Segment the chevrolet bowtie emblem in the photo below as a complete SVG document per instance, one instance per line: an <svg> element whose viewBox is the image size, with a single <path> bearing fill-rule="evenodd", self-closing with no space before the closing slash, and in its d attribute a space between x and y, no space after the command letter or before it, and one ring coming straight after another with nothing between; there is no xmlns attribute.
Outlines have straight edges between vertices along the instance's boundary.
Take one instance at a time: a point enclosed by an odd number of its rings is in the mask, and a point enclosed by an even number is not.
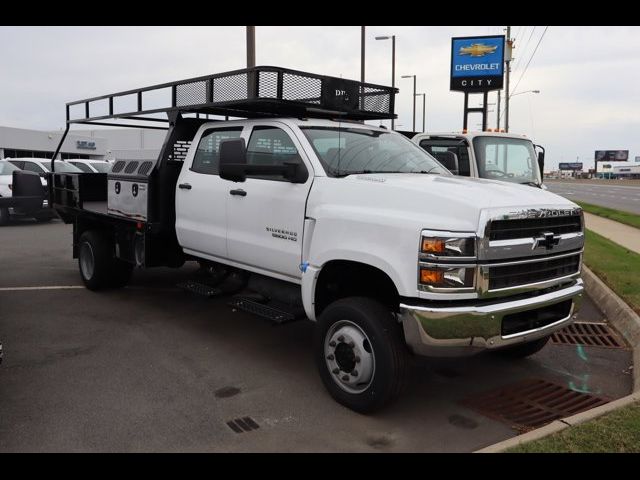
<svg viewBox="0 0 640 480"><path fill-rule="evenodd" d="M495 52L498 46L492 46L479 43L471 45L467 47L461 47L459 51L459 55L469 55L473 57L481 57Z"/></svg>
<svg viewBox="0 0 640 480"><path fill-rule="evenodd" d="M534 242L531 250L535 250L536 248L543 247L547 250L551 250L554 246L558 244L560 240L560 236L556 235L552 232L542 232L539 237L534 237Z"/></svg>

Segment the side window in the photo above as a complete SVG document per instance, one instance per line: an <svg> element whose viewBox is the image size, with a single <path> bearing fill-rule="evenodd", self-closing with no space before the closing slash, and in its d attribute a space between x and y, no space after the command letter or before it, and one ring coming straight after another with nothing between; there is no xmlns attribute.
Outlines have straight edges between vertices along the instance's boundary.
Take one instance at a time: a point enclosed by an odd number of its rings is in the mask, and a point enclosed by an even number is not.
<svg viewBox="0 0 640 480"><path fill-rule="evenodd" d="M251 165L283 165L286 163L296 163L300 165L300 168L305 168L297 149L288 134L279 127L263 126L261 127L254 127L247 148L247 163ZM284 177L270 176L251 175L250 178L256 178L270 180L284 180Z"/></svg>
<svg viewBox="0 0 640 480"><path fill-rule="evenodd" d="M196 151L191 168L192 171L204 174L219 175L219 150L220 142L227 139L239 138L242 131L242 127L234 127L232 128L214 129L205 131L201 138Z"/></svg>
<svg viewBox="0 0 640 480"><path fill-rule="evenodd" d="M85 173L92 173L92 171L88 165L78 162L68 162L75 166L81 170Z"/></svg>
<svg viewBox="0 0 640 480"><path fill-rule="evenodd" d="M22 168L26 171L30 171L38 173L44 173L44 170L38 165L32 162L25 162L24 164L24 168Z"/></svg>
<svg viewBox="0 0 640 480"><path fill-rule="evenodd" d="M436 141L439 143L432 143L428 140L424 140L420 142L420 146L432 155L437 158L437 154L441 152L451 152L456 155L458 162L458 176L470 176L470 166L468 148L466 145L458 143L450 144L443 143L442 140Z"/></svg>

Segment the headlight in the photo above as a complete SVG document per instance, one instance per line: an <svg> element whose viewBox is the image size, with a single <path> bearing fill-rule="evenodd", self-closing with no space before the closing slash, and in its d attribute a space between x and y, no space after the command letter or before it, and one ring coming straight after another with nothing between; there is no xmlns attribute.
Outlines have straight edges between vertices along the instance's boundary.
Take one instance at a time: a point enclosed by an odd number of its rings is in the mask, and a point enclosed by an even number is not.
<svg viewBox="0 0 640 480"><path fill-rule="evenodd" d="M475 266L446 266L442 265L426 266L421 265L419 269L420 274L419 282L421 285L433 288L473 288L475 275Z"/></svg>
<svg viewBox="0 0 640 480"><path fill-rule="evenodd" d="M421 239L420 251L423 257L430 258L473 259L476 255L475 251L476 237L474 233L435 232L430 231L423 231Z"/></svg>

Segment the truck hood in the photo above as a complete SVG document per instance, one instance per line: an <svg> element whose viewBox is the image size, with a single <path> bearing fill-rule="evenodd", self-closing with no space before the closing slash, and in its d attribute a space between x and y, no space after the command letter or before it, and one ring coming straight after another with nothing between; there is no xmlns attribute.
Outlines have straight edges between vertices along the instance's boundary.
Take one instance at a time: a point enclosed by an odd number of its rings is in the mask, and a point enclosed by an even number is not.
<svg viewBox="0 0 640 480"><path fill-rule="evenodd" d="M557 208L574 208L578 206L564 198L545 190L530 186L492 180L428 174L363 174L338 178L320 177L315 179L313 191L322 197L316 205L335 205L345 209L353 209L363 214L367 211L376 211L378 215L388 215L418 222L423 228L448 229L455 231L476 231L481 211L486 209L550 207ZM317 197L312 193L312 198Z"/></svg>

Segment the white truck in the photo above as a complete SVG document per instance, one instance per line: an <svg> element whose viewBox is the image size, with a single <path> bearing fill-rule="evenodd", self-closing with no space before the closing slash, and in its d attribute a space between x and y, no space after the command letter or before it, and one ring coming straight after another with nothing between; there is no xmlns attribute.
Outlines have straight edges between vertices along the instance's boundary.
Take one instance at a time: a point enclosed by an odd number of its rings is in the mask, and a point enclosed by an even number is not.
<svg viewBox="0 0 640 480"><path fill-rule="evenodd" d="M398 133L364 124L363 120L392 118L395 89L274 67L256 67L68 103L67 131L72 123L104 123L104 119L144 119L157 126L157 112L167 113L168 133L157 161L116 161L110 173L51 173L50 201L65 222L73 224L73 249L84 285L93 290L125 286L135 267L180 266L186 261L200 261L200 275L181 287L206 296L229 295L231 305L280 323L301 318L316 322L313 352L323 384L336 401L359 412L372 412L391 402L402 389L409 355L464 355L493 350L515 357L527 356L543 348L551 333L573 321L584 291L580 276L583 245L583 217L580 208L564 198L542 190L501 182L455 177L425 151ZM144 110L144 93L169 90L172 104L164 109ZM137 99L137 108L116 112L114 100L127 96ZM108 115L90 116L96 102L105 102ZM207 114L246 117L230 121L213 121ZM78 117L69 113L79 106Z"/></svg>
<svg viewBox="0 0 640 480"><path fill-rule="evenodd" d="M533 186L542 187L545 151L542 146L534 144L530 139L523 135L501 132L481 131L475 132L420 133L413 136L412 141L420 146L436 158L454 174L468 177L492 179Z"/></svg>

